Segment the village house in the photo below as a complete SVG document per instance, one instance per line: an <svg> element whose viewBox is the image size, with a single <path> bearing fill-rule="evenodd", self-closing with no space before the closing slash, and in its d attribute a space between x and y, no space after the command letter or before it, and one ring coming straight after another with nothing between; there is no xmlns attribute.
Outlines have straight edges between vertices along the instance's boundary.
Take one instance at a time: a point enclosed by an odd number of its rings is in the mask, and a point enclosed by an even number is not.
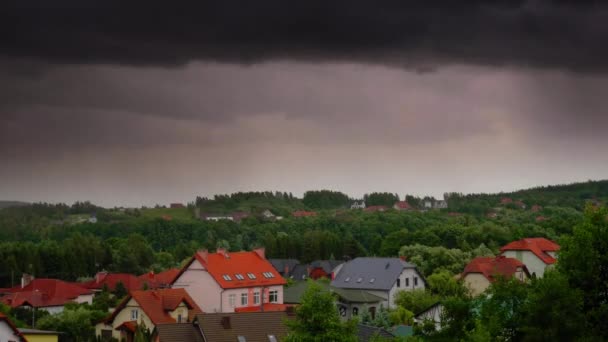
<svg viewBox="0 0 608 342"><path fill-rule="evenodd" d="M295 266L290 276L294 280L300 281L308 279L308 278L316 280L321 278L334 279L335 275L339 272L341 267L345 262L341 260L316 260L308 264L300 264Z"/></svg>
<svg viewBox="0 0 608 342"><path fill-rule="evenodd" d="M0 342L25 342L26 340L22 334L17 328L14 324L7 316L0 312Z"/></svg>
<svg viewBox="0 0 608 342"><path fill-rule="evenodd" d="M23 277L21 286L4 290L5 294L0 298L0 302L13 308L22 307L44 310L52 314L59 313L63 311L65 304L74 302L92 304L93 295L93 291L84 288L75 283L71 283L55 279L34 279Z"/></svg>
<svg viewBox="0 0 608 342"><path fill-rule="evenodd" d="M59 335L63 333L61 333L56 331L52 331L33 329L19 328L19 332L20 332L27 342L59 342ZM0 341L5 342L1 339L0 337Z"/></svg>
<svg viewBox="0 0 608 342"><path fill-rule="evenodd" d="M378 205L374 206L369 206L364 209L365 212L383 212L389 209L387 208L389 207Z"/></svg>
<svg viewBox="0 0 608 342"><path fill-rule="evenodd" d="M409 211L413 210L413 208L408 202L404 201L397 201L393 206L394 209L402 211Z"/></svg>
<svg viewBox="0 0 608 342"><path fill-rule="evenodd" d="M383 299L382 305L389 309L395 306L395 296L398 291L404 290L425 289L426 285L425 280L414 265L399 258L388 258L360 257L347 262L342 267L331 283L332 287L343 289L354 289L365 290ZM368 309L371 313L380 308L370 307Z"/></svg>
<svg viewBox="0 0 608 342"><path fill-rule="evenodd" d="M524 263L532 276L541 277L543 276L546 269L553 266L557 260L556 252L559 252L560 246L554 242L545 238L526 238L520 240L511 242L500 249L503 256L516 259Z"/></svg>
<svg viewBox="0 0 608 342"><path fill-rule="evenodd" d="M105 285L110 292L114 292L118 283L122 283L122 284L128 292L132 291L144 289L145 283L143 280L131 274L125 273L109 273L105 271L102 271L97 273L93 279L86 282L80 283L80 286L95 292L101 292Z"/></svg>
<svg viewBox="0 0 608 342"><path fill-rule="evenodd" d="M433 204L433 208L436 209L446 209L448 208L448 204L446 200L435 200Z"/></svg>
<svg viewBox="0 0 608 342"><path fill-rule="evenodd" d="M162 289L158 290L132 291L117 307L111 315L95 326L95 334L103 340L110 340L111 338L132 342L138 325L144 325L150 332L154 331L157 325L165 323L175 323L182 324L192 322L196 314L202 313L201 309L188 294L184 289Z"/></svg>
<svg viewBox="0 0 608 342"><path fill-rule="evenodd" d="M177 276L173 284L173 288L182 288L186 289L195 302L207 312L233 312L238 308L255 306L259 307L265 304L283 304L283 287L287 282L265 257L265 251L263 247L250 252L236 252L230 253L224 249L219 248L215 253L210 253L206 250L198 251L190 260Z"/></svg>
<svg viewBox="0 0 608 342"><path fill-rule="evenodd" d="M176 268L172 268L156 274L153 270L138 277L149 289L169 288L181 270Z"/></svg>
<svg viewBox="0 0 608 342"><path fill-rule="evenodd" d="M442 326L442 318L444 307L440 302L438 302L418 313L414 315L414 320L415 324L421 325L429 321L435 325L435 330L440 330Z"/></svg>
<svg viewBox="0 0 608 342"><path fill-rule="evenodd" d="M365 201L361 200L362 201L355 201L351 204L350 209L365 209L366 207Z"/></svg>
<svg viewBox="0 0 608 342"><path fill-rule="evenodd" d="M261 312L257 313L217 313L211 314L207 313L197 315L193 323L188 325L170 324L161 324L157 326L157 342L173 342L177 341L184 342L276 342L281 340L287 335L288 331L287 327L284 322L288 319L293 319L293 314L284 312Z"/></svg>
<svg viewBox="0 0 608 342"><path fill-rule="evenodd" d="M171 203L170 206L171 209L185 208L184 204L180 203Z"/></svg>
<svg viewBox="0 0 608 342"><path fill-rule="evenodd" d="M283 277L286 278L290 277L294 270L296 266L300 264L300 262L296 259L278 259L274 258L276 259L268 259L268 260L279 274Z"/></svg>
<svg viewBox="0 0 608 342"><path fill-rule="evenodd" d="M495 257L478 257L473 259L465 268L460 277L472 296L476 296L482 293L495 281L501 277L506 279L510 278L514 278L521 281L525 281L530 278L530 273L524 264L520 261L516 259L503 256Z"/></svg>

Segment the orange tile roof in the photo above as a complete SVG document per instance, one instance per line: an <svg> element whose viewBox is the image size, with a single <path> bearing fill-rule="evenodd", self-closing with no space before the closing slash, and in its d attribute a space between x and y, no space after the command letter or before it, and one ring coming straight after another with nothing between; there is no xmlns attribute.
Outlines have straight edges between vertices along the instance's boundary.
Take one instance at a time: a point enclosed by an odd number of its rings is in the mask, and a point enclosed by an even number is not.
<svg viewBox="0 0 608 342"><path fill-rule="evenodd" d="M148 288L151 289L161 288L168 287L172 284L176 277L180 273L180 269L172 268L159 273L151 271L147 273L143 274L138 277L141 281L148 284Z"/></svg>
<svg viewBox="0 0 608 342"><path fill-rule="evenodd" d="M277 285L285 285L286 282L267 259L264 256L264 250L262 248L255 251L247 252L233 252L231 253L220 250L215 253L209 253L206 251L198 251L191 260L181 271L176 278L177 279L181 273L185 272L194 260L197 260L223 289L253 287ZM249 276L253 274L253 279Z"/></svg>
<svg viewBox="0 0 608 342"><path fill-rule="evenodd" d="M510 250L516 250L529 251L533 253L546 264L553 264L557 260L545 252L555 252L559 250L560 246L554 242L545 238L526 238L520 240L514 241L506 245L500 249L502 252Z"/></svg>
<svg viewBox="0 0 608 342"><path fill-rule="evenodd" d="M519 260L502 256L498 256L496 257L479 257L475 258L466 266L462 275L463 277L470 273L480 273L491 282L495 281L497 276L508 278L512 277L520 267L529 277L529 273L526 266Z"/></svg>
<svg viewBox="0 0 608 342"><path fill-rule="evenodd" d="M91 290L81 287L80 284L71 283L60 280L39 278L40 279L33 279L26 287L16 287L11 289L10 293L0 298L1 302L14 308L24 305L28 305L36 307L62 306L69 302L73 301L79 296L92 294Z"/></svg>
<svg viewBox="0 0 608 342"><path fill-rule="evenodd" d="M103 321L108 322L112 322L118 314L126 305L130 299L135 300L154 325L165 323L175 323L176 321L169 313L174 310L183 302L188 306L188 319L190 322L195 315L203 312L188 294L185 289L180 288L178 289L164 289L140 291L133 291L124 299L110 316Z"/></svg>
<svg viewBox="0 0 608 342"><path fill-rule="evenodd" d="M400 209L412 209L411 205L408 202L404 201L398 201L393 205Z"/></svg>
<svg viewBox="0 0 608 342"><path fill-rule="evenodd" d="M140 279L134 275L125 273L115 273L99 272L93 280L81 284L84 288L101 290L105 283L110 291L114 291L116 286L118 282L122 282L122 283L128 291L140 290L144 287L144 282Z"/></svg>

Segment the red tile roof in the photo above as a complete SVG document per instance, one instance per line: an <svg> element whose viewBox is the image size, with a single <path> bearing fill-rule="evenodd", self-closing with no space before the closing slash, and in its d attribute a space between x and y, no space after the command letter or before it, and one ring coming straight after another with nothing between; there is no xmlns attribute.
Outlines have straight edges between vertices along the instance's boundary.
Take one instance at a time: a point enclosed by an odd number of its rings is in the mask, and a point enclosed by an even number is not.
<svg viewBox="0 0 608 342"><path fill-rule="evenodd" d="M364 211L369 212L384 211L388 209L388 207L384 206L369 206L364 209Z"/></svg>
<svg viewBox="0 0 608 342"><path fill-rule="evenodd" d="M206 251L201 251L197 252L181 271L176 278L186 271L193 261L196 260L202 265L221 287L225 289L232 288L241 288L258 286L285 285L286 282L267 259L264 257L264 249L262 248L249 252L235 252L229 253L223 250L219 250L215 253L209 253ZM253 274L254 280L248 275ZM244 279L239 279L237 275L241 276ZM272 277L265 276L265 274L266 274Z"/></svg>
<svg viewBox="0 0 608 342"><path fill-rule="evenodd" d="M153 289L169 287L173 282L178 274L180 273L180 269L172 268L159 273L154 273L153 270L138 277L142 282L148 284L148 289Z"/></svg>
<svg viewBox="0 0 608 342"><path fill-rule="evenodd" d="M83 288L78 284L66 282L55 279L47 279L41 278L39 279L34 279L26 286L22 288L18 287L11 289L11 293L0 298L1 302L14 308L24 305L38 307L61 306L73 301L79 296L92 294L91 290Z"/></svg>
<svg viewBox="0 0 608 342"><path fill-rule="evenodd" d="M545 238L526 238L516 241L514 241L501 248L501 252L510 250L514 250L529 251L533 253L546 264L552 264L556 262L556 259L550 256L547 252L555 252L559 250L560 246L554 242Z"/></svg>
<svg viewBox="0 0 608 342"><path fill-rule="evenodd" d="M115 330L126 330L135 333L137 328L137 321L125 321L125 322L115 328Z"/></svg>
<svg viewBox="0 0 608 342"><path fill-rule="evenodd" d="M292 214L293 217L305 217L316 216L317 214L316 212L308 211L294 211Z"/></svg>
<svg viewBox="0 0 608 342"><path fill-rule="evenodd" d="M475 258L466 266L462 275L463 277L470 273L480 273L491 282L495 281L497 276L501 276L507 278L511 277L520 269L524 271L529 277L529 273L526 266L519 260L502 256L498 256L496 257L479 257Z"/></svg>
<svg viewBox="0 0 608 342"><path fill-rule="evenodd" d="M130 274L122 273L115 273L99 272L93 280L80 284L84 287L88 289L92 289L101 290L105 283L110 291L114 291L118 282L122 282L122 283L128 291L141 290L144 286L144 282L140 279L134 275Z"/></svg>
<svg viewBox="0 0 608 342"><path fill-rule="evenodd" d="M250 312L267 312L278 311L283 312L289 310L287 309L291 307L294 305L285 304L281 304L267 303L263 305L263 311L261 306L257 306L241 307L235 308L235 312L239 313Z"/></svg>
<svg viewBox="0 0 608 342"><path fill-rule="evenodd" d="M395 208L403 210L408 209L412 209L411 205L408 202L404 201L398 201L400 202L396 202L394 205Z"/></svg>
<svg viewBox="0 0 608 342"><path fill-rule="evenodd" d="M20 337L21 341L26 341L26 340L22 334L14 324L7 316L0 312L0 322L3 321L10 327L14 334L15 335Z"/></svg>
<svg viewBox="0 0 608 342"><path fill-rule="evenodd" d="M191 321L194 316L203 312L196 304L192 298L188 294L185 289L180 288L178 289L166 289L139 291L133 291L124 299L110 316L103 321L108 323L112 322L115 318L131 299L135 300L154 325L165 323L175 323L176 321L169 313L174 310L183 302L188 308L188 320Z"/></svg>

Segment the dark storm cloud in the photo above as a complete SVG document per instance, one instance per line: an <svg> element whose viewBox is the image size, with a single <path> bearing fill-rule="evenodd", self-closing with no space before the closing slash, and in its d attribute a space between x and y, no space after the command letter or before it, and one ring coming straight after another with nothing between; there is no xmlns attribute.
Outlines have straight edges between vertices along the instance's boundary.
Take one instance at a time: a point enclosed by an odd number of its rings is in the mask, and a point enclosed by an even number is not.
<svg viewBox="0 0 608 342"><path fill-rule="evenodd" d="M225 62L247 63L280 59L295 59L311 61L346 61L380 63L417 68L423 73L443 64L456 63L544 67L577 70L605 70L608 65L608 6L599 1L385 1L236 1L197 2L194 6L147 3L136 5L113 1L92 1L58 0L49 2L20 0L4 6L0 12L1 54L21 57L28 56L59 63L113 63L143 65L178 65L194 60L215 60Z"/></svg>

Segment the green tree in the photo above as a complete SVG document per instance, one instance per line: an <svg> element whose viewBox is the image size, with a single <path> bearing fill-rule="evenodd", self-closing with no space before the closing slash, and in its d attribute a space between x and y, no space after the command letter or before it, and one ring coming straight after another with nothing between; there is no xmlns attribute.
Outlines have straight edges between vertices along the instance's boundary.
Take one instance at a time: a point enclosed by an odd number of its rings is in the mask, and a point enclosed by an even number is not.
<svg viewBox="0 0 608 342"><path fill-rule="evenodd" d="M491 284L487 291L487 296L482 300L481 309L479 315L480 321L490 334L498 340L507 341L519 340L522 336L521 330L523 318L523 306L527 299L528 291L528 285L516 279L499 279Z"/></svg>
<svg viewBox="0 0 608 342"><path fill-rule="evenodd" d="M467 293L467 289L463 286L462 282L455 279L453 274L446 270L442 270L427 277L426 279L430 289L432 292L438 295L442 298L449 297L462 297Z"/></svg>
<svg viewBox="0 0 608 342"><path fill-rule="evenodd" d="M352 320L348 322L341 322L335 304L335 299L332 293L322 291L321 286L310 280L308 286L302 297L301 304L296 309L296 316L295 320L286 320L289 332L284 341L289 342L320 342L324 341L347 342L355 342L358 340L356 334L356 320Z"/></svg>
<svg viewBox="0 0 608 342"><path fill-rule="evenodd" d="M115 286L114 292L113 292L117 299L118 298L120 300L125 297L128 293L128 291L124 284L123 285L122 281L118 281Z"/></svg>
<svg viewBox="0 0 608 342"><path fill-rule="evenodd" d="M400 306L414 313L418 313L426 309L440 300L439 296L435 295L427 290L421 289L411 290L411 291L402 290L396 293L395 303Z"/></svg>

